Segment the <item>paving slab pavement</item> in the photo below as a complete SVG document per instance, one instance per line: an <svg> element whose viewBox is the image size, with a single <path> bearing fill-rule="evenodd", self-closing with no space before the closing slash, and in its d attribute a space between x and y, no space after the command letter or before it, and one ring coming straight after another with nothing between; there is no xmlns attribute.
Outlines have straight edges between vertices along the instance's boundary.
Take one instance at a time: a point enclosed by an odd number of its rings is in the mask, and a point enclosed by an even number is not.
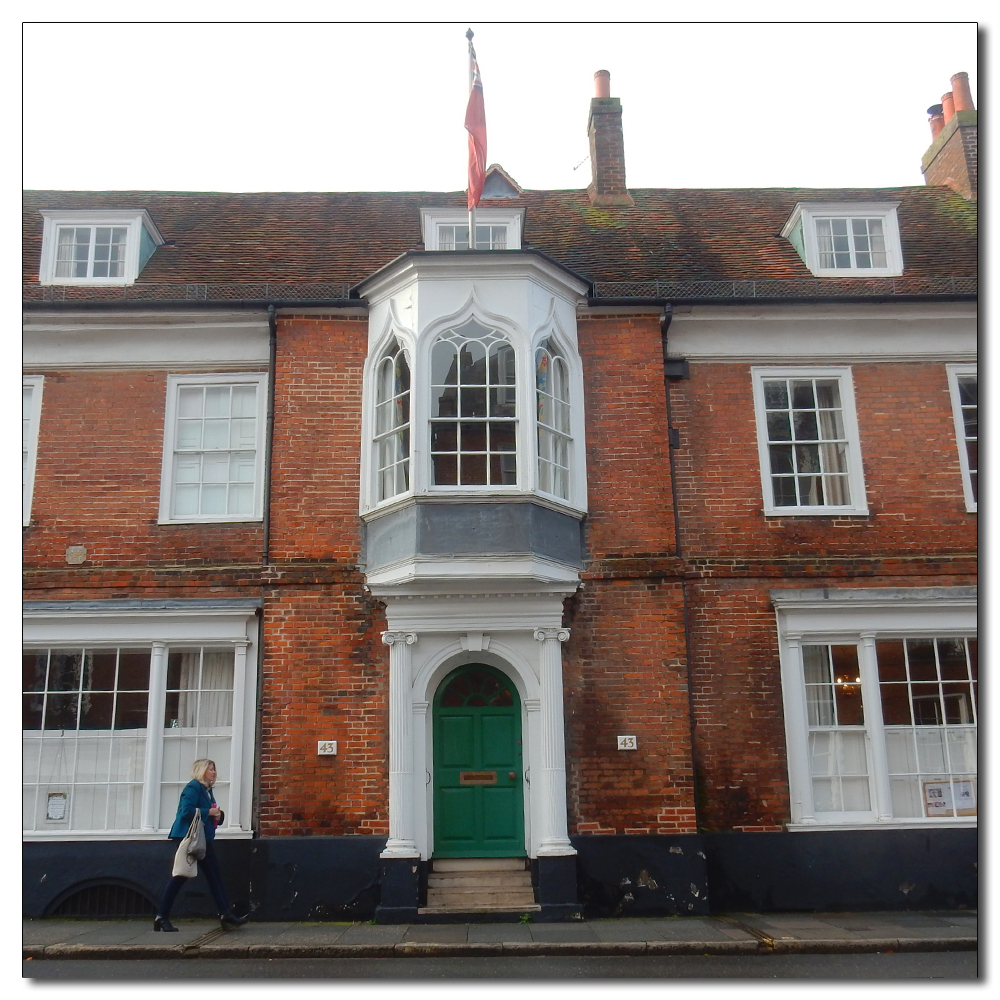
<svg viewBox="0 0 1000 1000"><path fill-rule="evenodd" d="M560 923L490 924L414 924L254 922L226 932L213 920L178 920L179 933L155 933L149 920L23 920L23 958L35 960L78 958L114 959L240 957L369 957L510 954L586 955L643 954L752 954L766 952L856 953L878 951L952 951L977 949L978 913L968 911L903 913L771 914L734 913L705 917L636 917Z"/></svg>

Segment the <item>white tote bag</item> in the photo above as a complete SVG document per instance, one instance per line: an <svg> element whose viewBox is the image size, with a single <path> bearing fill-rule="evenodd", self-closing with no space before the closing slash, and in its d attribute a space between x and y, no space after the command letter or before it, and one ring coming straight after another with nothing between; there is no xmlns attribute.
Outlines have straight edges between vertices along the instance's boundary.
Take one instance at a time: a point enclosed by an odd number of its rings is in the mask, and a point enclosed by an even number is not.
<svg viewBox="0 0 1000 1000"><path fill-rule="evenodd" d="M196 808L187 834L181 841L175 854L172 872L172 876L181 876L187 878L195 877L197 873L197 861L205 856L206 850L206 843L204 829L200 809Z"/></svg>

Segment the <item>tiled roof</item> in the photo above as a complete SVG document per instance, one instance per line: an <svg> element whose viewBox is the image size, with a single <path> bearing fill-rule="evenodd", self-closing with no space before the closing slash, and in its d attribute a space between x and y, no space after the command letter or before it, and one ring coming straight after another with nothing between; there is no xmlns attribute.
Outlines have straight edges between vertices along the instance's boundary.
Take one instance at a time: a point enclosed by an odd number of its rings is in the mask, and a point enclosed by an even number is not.
<svg viewBox="0 0 1000 1000"><path fill-rule="evenodd" d="M814 280L790 243L778 234L798 201L898 201L906 280L975 276L977 267L976 207L942 186L874 189L633 189L634 208L596 208L583 190L525 191L519 199L489 201L491 207L509 205L526 208L524 241L602 286L615 288L619 283L773 281ZM336 282L354 284L405 251L420 247L420 207L464 206L465 192L339 193L62 192L32 191L24 193L24 283L37 285L42 228L40 209L146 208L167 244L157 250L144 268L137 283ZM826 287L845 279L822 279Z"/></svg>

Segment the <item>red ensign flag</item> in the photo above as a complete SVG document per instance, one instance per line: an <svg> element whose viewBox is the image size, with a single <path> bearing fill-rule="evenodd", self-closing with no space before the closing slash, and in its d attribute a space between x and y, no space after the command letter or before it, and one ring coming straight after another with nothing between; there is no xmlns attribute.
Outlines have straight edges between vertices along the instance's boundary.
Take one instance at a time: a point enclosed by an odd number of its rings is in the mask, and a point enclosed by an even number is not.
<svg viewBox="0 0 1000 1000"><path fill-rule="evenodd" d="M479 205L485 179L487 145L485 113L482 82L475 51L472 43L473 33L470 28L466 33L469 42L470 78L470 89L465 122L465 127L469 134L469 161L468 206L470 210Z"/></svg>

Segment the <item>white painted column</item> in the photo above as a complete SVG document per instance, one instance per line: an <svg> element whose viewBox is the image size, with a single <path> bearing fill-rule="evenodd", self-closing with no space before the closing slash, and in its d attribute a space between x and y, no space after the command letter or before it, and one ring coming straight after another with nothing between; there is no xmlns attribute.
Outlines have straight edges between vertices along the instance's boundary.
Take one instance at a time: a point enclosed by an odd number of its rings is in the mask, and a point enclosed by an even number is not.
<svg viewBox="0 0 1000 1000"><path fill-rule="evenodd" d="M577 854L568 837L563 696L561 660L561 643L569 638L569 629L534 629L534 638L541 643L540 674L541 705L540 712L541 752L539 756L541 771L539 775L532 774L532 780L541 783L539 827L538 834L538 856L564 856Z"/></svg>
<svg viewBox="0 0 1000 1000"><path fill-rule="evenodd" d="M413 752L411 733L412 707L411 684L411 646L418 640L415 632L382 632L382 639L389 649L389 837L380 858L419 858L416 846L413 807Z"/></svg>
<svg viewBox="0 0 1000 1000"><path fill-rule="evenodd" d="M159 827L162 754L167 663L166 646L163 642L153 642L151 649L147 722L147 734L142 799L141 827L143 831L156 831Z"/></svg>
<svg viewBox="0 0 1000 1000"><path fill-rule="evenodd" d="M782 669L782 682L786 719L786 743L792 805L792 821L800 823L816 823L810 760L808 713L804 683L804 671L801 646L801 634L786 634L784 638L787 667Z"/></svg>
<svg viewBox="0 0 1000 1000"><path fill-rule="evenodd" d="M859 663L864 711L865 734L870 772L870 795L872 808L878 822L885 822L892 819L891 790L888 775L888 765L882 716L880 709L881 695L875 644L875 632L862 632L859 654Z"/></svg>
<svg viewBox="0 0 1000 1000"><path fill-rule="evenodd" d="M242 829L241 819L243 767L245 738L245 712L248 642L240 641L235 644L234 669L234 681L229 784L229 799L225 825L225 829Z"/></svg>

